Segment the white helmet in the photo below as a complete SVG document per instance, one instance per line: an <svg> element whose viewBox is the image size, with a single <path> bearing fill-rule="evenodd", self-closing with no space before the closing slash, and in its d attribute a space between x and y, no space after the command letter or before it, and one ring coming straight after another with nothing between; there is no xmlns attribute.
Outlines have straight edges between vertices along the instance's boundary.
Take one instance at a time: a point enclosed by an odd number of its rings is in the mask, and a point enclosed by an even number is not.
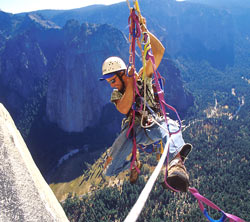
<svg viewBox="0 0 250 222"><path fill-rule="evenodd" d="M123 70L126 70L127 68L124 62L121 58L113 56L114 57L110 57L105 60L102 66L102 70L103 78L99 79L101 80L105 80L104 79L110 78L115 75L115 72Z"/></svg>

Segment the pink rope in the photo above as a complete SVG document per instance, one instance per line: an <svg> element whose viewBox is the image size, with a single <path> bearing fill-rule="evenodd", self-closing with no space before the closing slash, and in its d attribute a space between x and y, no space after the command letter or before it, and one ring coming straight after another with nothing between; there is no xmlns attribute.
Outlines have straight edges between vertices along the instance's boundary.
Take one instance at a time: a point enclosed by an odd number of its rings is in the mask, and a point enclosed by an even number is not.
<svg viewBox="0 0 250 222"><path fill-rule="evenodd" d="M205 210L203 203L212 208L221 212L227 216L228 219L229 217L230 222L245 222L244 220L234 215L223 212L219 207L209 200L200 194L197 189L193 188L190 187L189 190L197 200L200 208L202 212L204 212L204 208Z"/></svg>
<svg viewBox="0 0 250 222"><path fill-rule="evenodd" d="M130 26L129 28L130 34L132 37L131 45L132 57L132 64L134 68L135 66L135 39L140 37L141 35L141 31L138 17L136 14L134 9L133 9L130 14L129 19ZM136 165L135 163L136 159L136 154L137 150L135 130L134 129L135 115L135 111L133 108L132 113L132 121L126 135L128 138L131 132L133 133L133 138L132 159L130 167L130 171L134 166L137 171L139 174L140 172L140 171ZM133 106L135 103L135 92L140 96L139 90L138 90L136 82L136 78L133 72L134 82L134 87L135 91L133 93ZM139 108L142 109L142 106ZM130 22L131 20L131 24ZM133 128L133 132L132 130Z"/></svg>

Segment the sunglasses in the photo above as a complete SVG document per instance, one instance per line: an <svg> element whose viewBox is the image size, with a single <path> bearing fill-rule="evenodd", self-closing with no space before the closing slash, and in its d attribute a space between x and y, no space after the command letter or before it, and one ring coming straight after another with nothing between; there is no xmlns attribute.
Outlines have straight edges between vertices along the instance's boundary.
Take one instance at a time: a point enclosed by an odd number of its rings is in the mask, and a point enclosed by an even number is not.
<svg viewBox="0 0 250 222"><path fill-rule="evenodd" d="M118 77L118 74L121 78L125 73L124 71L119 71L115 73L116 77L115 78L107 82L110 84L112 84L116 82L116 78Z"/></svg>
<svg viewBox="0 0 250 222"><path fill-rule="evenodd" d="M115 78L107 82L110 84L112 84L116 82L116 81L117 75Z"/></svg>

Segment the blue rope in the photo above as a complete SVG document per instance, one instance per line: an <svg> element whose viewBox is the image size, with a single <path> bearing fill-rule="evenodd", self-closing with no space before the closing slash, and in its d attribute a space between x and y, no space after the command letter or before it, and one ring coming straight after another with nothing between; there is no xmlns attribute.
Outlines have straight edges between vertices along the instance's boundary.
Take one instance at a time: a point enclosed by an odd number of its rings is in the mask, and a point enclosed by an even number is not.
<svg viewBox="0 0 250 222"><path fill-rule="evenodd" d="M221 211L222 215L222 217L220 219L216 220L215 220L209 216L207 211L205 208L203 212L205 216L210 222L224 222L226 219L227 218L225 214Z"/></svg>

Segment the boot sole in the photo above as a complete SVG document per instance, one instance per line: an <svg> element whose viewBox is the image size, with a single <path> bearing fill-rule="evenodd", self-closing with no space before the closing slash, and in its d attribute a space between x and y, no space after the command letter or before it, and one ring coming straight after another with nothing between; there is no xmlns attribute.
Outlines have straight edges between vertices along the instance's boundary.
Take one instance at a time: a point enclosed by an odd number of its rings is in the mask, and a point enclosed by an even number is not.
<svg viewBox="0 0 250 222"><path fill-rule="evenodd" d="M179 173L173 173L170 178L169 176L167 179L167 183L172 187L177 190L181 191L182 192L187 192L189 186L189 182L187 178L181 174ZM164 182L165 187L168 188L165 184Z"/></svg>
<svg viewBox="0 0 250 222"><path fill-rule="evenodd" d="M181 157L182 159L182 161L184 161L192 150L192 145L188 143L186 143L182 148L180 152Z"/></svg>

